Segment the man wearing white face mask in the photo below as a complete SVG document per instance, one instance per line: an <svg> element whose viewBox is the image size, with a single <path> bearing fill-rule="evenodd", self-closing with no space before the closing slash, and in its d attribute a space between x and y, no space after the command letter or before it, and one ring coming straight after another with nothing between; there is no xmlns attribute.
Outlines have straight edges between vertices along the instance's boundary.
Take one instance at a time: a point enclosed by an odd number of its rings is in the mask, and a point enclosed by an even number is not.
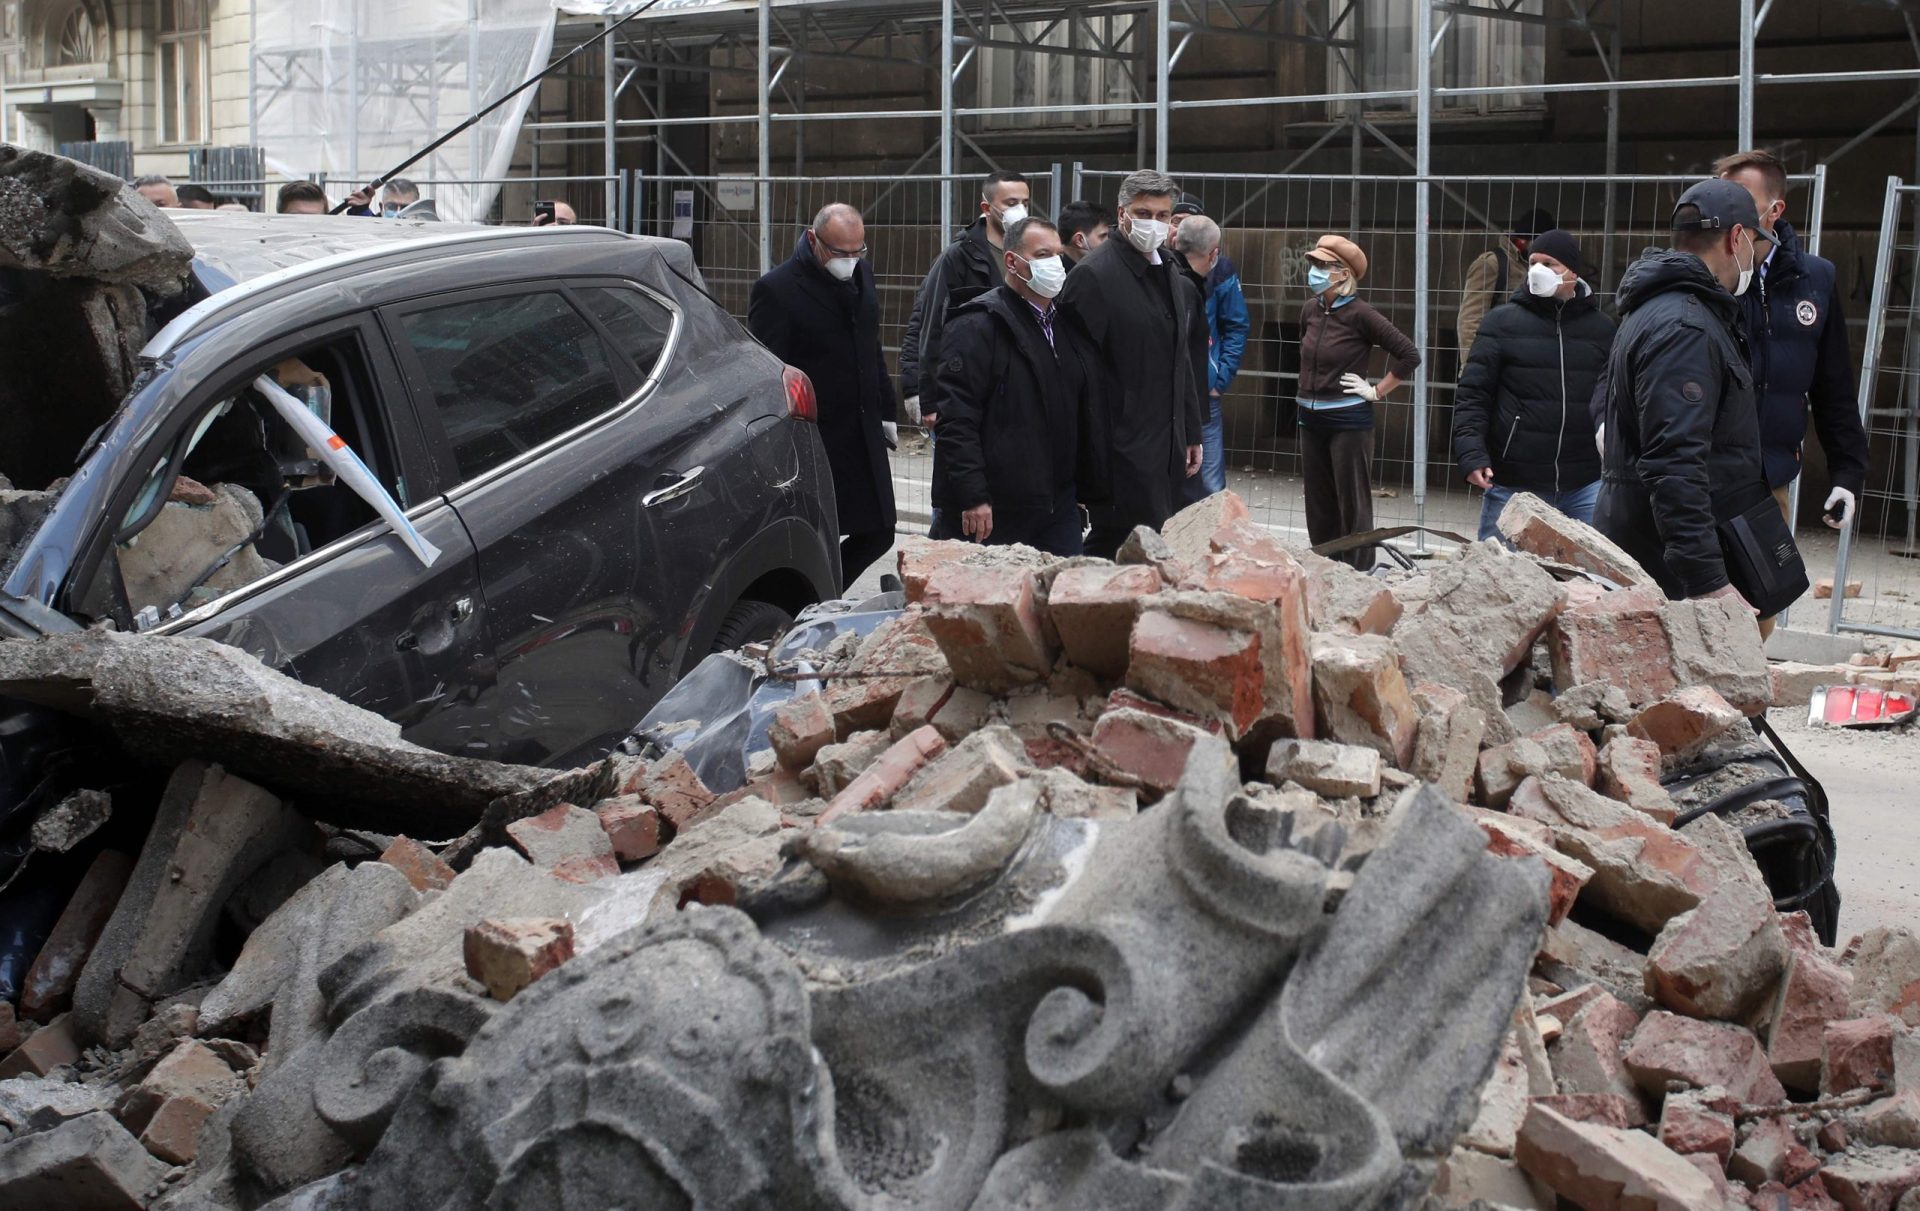
<svg viewBox="0 0 1920 1211"><path fill-rule="evenodd" d="M1532 238L1525 280L1508 301L1486 313L1455 393L1452 446L1468 483L1485 491L1478 538L1494 537L1501 509L1516 491L1530 492L1574 519L1590 523L1600 487L1601 466L1588 405L1613 343L1614 324L1594 303L1591 291L1579 275L1585 264L1577 240L1567 231L1553 228Z"/></svg>
<svg viewBox="0 0 1920 1211"><path fill-rule="evenodd" d="M1618 298L1623 319L1610 357L1604 404L1603 482L1594 519L1597 528L1635 557L1671 598L1743 598L1756 584L1735 585L1738 549L1723 545L1721 526L1754 525L1756 508L1779 532L1762 538L1761 551L1792 546L1763 474L1754 387L1738 303L1766 246L1751 195L1732 181L1709 180L1688 188L1673 211L1674 249L1647 251L1622 277Z"/></svg>
<svg viewBox="0 0 1920 1211"><path fill-rule="evenodd" d="M933 383L933 369L939 364L941 336L950 309L1002 283L1001 260L1006 228L1027 216L1031 198L1030 184L1017 172L997 171L988 176L981 186L978 216L939 254L919 289L904 332L899 363L901 390L909 420L935 427L940 412Z"/></svg>
<svg viewBox="0 0 1920 1211"><path fill-rule="evenodd" d="M1008 225L1002 256L1004 284L956 307L948 317L941 362L931 370L943 404L932 485L937 515L931 536L993 544L1022 543L1064 557L1082 553L1081 503L1104 499L1107 481L1096 355L1073 325L1059 322L1055 301L1068 275L1055 225L1031 217Z"/></svg>
<svg viewBox="0 0 1920 1211"><path fill-rule="evenodd" d="M1135 526L1159 528L1176 509L1178 484L1199 472L1203 456L1208 340L1204 308L1196 287L1175 271L1172 250L1163 250L1179 186L1163 173L1142 169L1121 182L1116 234L1080 262L1059 297L1063 313L1088 339L1100 358L1102 396L1110 435L1110 469L1115 490L1111 501L1092 510L1093 531L1086 541L1086 553L1110 558Z"/></svg>

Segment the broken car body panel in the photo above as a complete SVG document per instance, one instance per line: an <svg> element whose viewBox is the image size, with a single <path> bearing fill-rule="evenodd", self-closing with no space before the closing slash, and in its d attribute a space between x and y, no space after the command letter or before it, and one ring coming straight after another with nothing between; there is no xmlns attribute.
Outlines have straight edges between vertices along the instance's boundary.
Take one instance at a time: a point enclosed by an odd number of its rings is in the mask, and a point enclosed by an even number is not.
<svg viewBox="0 0 1920 1211"><path fill-rule="evenodd" d="M186 505L166 497L181 469L249 424L244 385L271 367L297 366L331 388L335 426L443 557L426 569L383 521L346 528L356 514L324 493L253 491L259 510L293 535L274 555L263 555L273 535L253 535L267 573L213 597L185 572L183 601L152 601L145 629L217 638L403 725L408 739L449 753L553 763L609 747L709 645L728 611L745 596L793 610L836 587L835 521L824 455L812 427L788 419L780 366L702 291L686 245L588 228L530 231L211 213L182 216L204 298L171 320L142 350L144 372L7 574L7 593L86 618L138 608L101 570L147 534L137 516ZM520 329L458 308L486 299L529 322ZM560 402L547 416L533 415L525 401Z"/></svg>

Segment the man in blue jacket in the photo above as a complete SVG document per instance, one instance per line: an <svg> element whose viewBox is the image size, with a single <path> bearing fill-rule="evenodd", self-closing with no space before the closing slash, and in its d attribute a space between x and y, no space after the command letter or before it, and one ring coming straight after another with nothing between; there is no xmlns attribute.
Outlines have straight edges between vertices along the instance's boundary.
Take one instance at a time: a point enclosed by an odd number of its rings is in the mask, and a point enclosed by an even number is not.
<svg viewBox="0 0 1920 1211"><path fill-rule="evenodd" d="M1209 336L1208 367L1209 402L1203 433L1204 458L1200 473L1182 484L1182 500L1189 504L1226 488L1226 478L1221 400L1240 368L1250 327L1249 314L1237 271L1222 250L1219 225L1201 213L1183 217L1174 233L1174 245L1204 301Z"/></svg>
<svg viewBox="0 0 1920 1211"><path fill-rule="evenodd" d="M1754 149L1727 156L1714 165L1715 175L1744 186L1754 199L1761 230L1771 238L1770 250L1757 268L1753 288L1741 297L1751 349L1766 481L1786 514L1791 483L1799 474L1809 414L1826 458L1831 489L1823 507L1827 526L1842 530L1853 516L1868 468L1868 439L1859 414L1852 360L1833 263L1801 250L1792 228L1785 221L1786 171L1781 161L1769 152Z"/></svg>

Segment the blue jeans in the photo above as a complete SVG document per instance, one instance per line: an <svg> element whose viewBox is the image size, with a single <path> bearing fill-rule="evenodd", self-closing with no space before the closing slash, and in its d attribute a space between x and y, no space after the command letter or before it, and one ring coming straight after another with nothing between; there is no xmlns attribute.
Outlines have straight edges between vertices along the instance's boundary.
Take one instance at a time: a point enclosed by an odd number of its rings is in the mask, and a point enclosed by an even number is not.
<svg viewBox="0 0 1920 1211"><path fill-rule="evenodd" d="M1203 462L1197 475L1184 479L1180 486L1180 494L1183 504L1191 504L1225 489L1227 485L1224 451L1223 423L1220 398L1209 397L1210 411L1202 430Z"/></svg>
<svg viewBox="0 0 1920 1211"><path fill-rule="evenodd" d="M1548 489L1533 493L1567 516L1590 525L1602 482L1597 480L1589 484L1556 492ZM1498 535L1497 521L1506 504L1518 490L1501 486L1496 483L1486 491L1480 517L1478 539L1484 540Z"/></svg>

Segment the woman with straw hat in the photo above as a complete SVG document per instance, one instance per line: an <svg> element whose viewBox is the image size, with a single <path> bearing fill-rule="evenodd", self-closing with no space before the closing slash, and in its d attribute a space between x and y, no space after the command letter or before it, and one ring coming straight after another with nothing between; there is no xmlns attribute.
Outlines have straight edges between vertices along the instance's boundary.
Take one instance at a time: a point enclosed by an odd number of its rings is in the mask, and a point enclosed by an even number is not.
<svg viewBox="0 0 1920 1211"><path fill-rule="evenodd" d="M1371 474L1374 439L1374 405L1394 390L1420 364L1420 353L1410 340L1356 294L1367 271L1368 259L1356 242L1327 233L1308 254L1307 286L1312 295L1304 308L1297 399L1309 539L1315 546L1373 528ZM1390 360L1390 371L1375 384L1364 376L1375 347L1385 350ZM1367 547L1337 557L1366 572L1374 564L1374 549Z"/></svg>

